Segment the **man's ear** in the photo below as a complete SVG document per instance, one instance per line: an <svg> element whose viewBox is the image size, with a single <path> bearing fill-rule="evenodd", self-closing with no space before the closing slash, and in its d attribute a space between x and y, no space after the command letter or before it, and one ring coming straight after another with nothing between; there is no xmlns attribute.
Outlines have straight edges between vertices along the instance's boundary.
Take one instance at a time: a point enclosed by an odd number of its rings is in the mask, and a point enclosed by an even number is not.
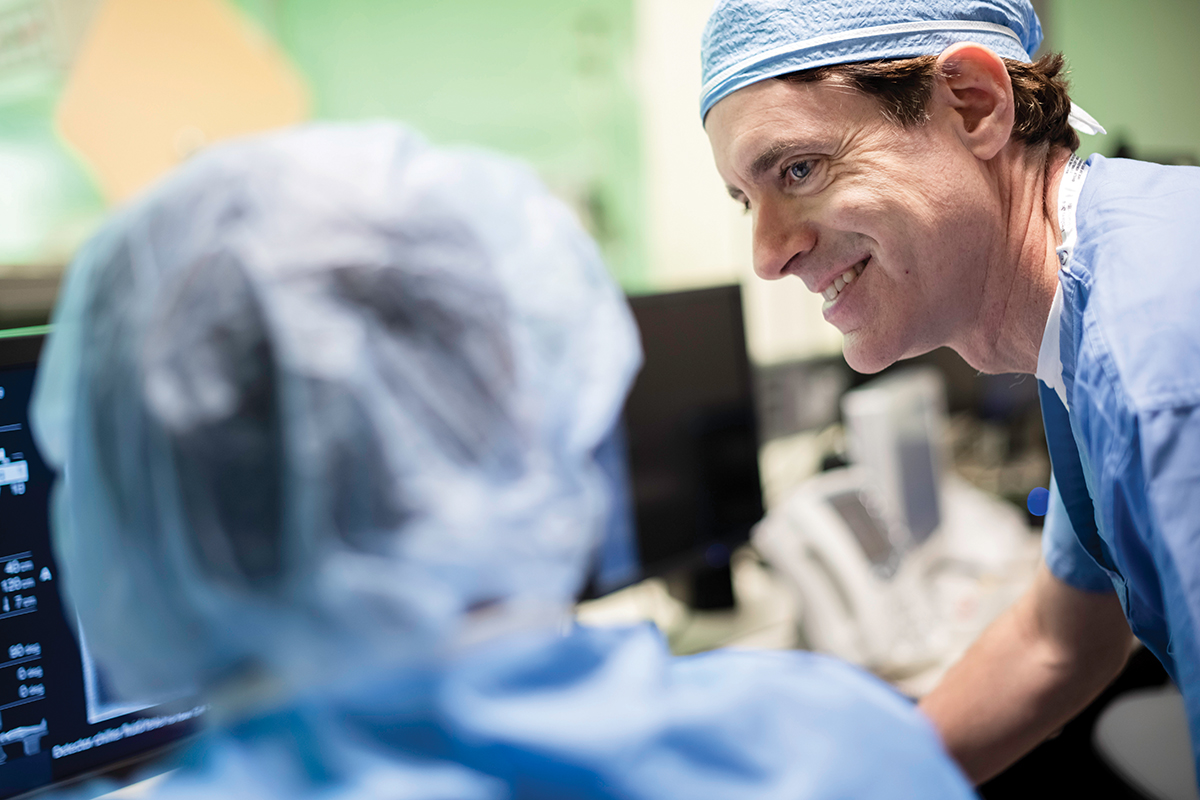
<svg viewBox="0 0 1200 800"><path fill-rule="evenodd" d="M960 139L980 159L989 160L1001 151L1009 141L1014 124L1014 99L1011 79L1001 58L988 48L972 43L960 43L948 47L939 57L938 62L942 75L936 95L951 113L951 120Z"/></svg>

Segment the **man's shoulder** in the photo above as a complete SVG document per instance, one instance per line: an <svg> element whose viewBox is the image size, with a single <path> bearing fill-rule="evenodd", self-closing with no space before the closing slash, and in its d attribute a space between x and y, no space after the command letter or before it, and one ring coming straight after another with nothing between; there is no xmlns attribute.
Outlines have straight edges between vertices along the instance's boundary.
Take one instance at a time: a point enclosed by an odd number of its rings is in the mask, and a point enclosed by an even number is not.
<svg viewBox="0 0 1200 800"><path fill-rule="evenodd" d="M1072 259L1073 270L1087 287L1082 332L1085 346L1079 354L1105 360L1135 410L1200 404L1200 241L1200 168L1171 167L1126 160L1096 158L1081 197L1078 214L1079 241Z"/></svg>
<svg viewBox="0 0 1200 800"><path fill-rule="evenodd" d="M1200 241L1200 167L1168 166L1125 159L1106 159L1095 154L1089 160L1090 170L1079 199L1077 214L1078 242L1074 258L1093 268L1105 266L1120 258L1125 266L1137 266L1137 271L1122 271L1117 275L1131 279L1143 269L1157 273L1177 269L1180 258L1195 259L1196 251L1190 248Z"/></svg>

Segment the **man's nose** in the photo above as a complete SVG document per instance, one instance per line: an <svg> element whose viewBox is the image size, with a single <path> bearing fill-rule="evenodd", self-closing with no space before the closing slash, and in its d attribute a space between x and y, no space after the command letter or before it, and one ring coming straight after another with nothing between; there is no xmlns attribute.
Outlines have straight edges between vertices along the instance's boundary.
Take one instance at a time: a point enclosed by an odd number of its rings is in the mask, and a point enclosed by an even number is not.
<svg viewBox="0 0 1200 800"><path fill-rule="evenodd" d="M800 214L799 210L780 203L766 202L755 207L753 226L753 261L756 274L766 280L777 280L788 274L790 264L793 269L799 264L792 261L797 256L802 257L796 261L802 261L805 254L812 250L816 242L816 228Z"/></svg>

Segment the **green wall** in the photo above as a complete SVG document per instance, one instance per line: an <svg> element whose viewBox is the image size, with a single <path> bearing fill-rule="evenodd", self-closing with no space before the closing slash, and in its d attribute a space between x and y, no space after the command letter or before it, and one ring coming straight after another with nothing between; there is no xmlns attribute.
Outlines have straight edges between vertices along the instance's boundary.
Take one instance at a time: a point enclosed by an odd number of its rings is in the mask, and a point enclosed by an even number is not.
<svg viewBox="0 0 1200 800"><path fill-rule="evenodd" d="M436 3L409 0L235 0L279 41L308 80L314 96L314 115L321 119L348 120L387 117L408 121L438 143L482 145L530 160L553 190L573 205L597 238L613 271L627 287L637 288L644 279L641 188L636 96L633 84L633 0L456 0Z"/></svg>
<svg viewBox="0 0 1200 800"><path fill-rule="evenodd" d="M1072 98L1105 126L1109 134L1095 137L1082 136L1081 155L1096 152L1111 156L1122 138L1140 158L1174 159L1181 156L1200 159L1200 32L1200 3L1195 0L1054 0L1051 9L1051 47L1064 53L1071 71Z"/></svg>
<svg viewBox="0 0 1200 800"><path fill-rule="evenodd" d="M311 86L315 118L333 120L394 118L410 122L437 143L480 145L529 160L554 191L573 205L598 241L612 270L627 288L638 289L645 281L637 104L633 81L633 0L452 0L445 2L399 0L229 0L253 18L282 46ZM61 264L106 210L85 169L55 135L52 119L62 75L31 92L0 94L0 168L6 179L0 187L0 276L7 265Z"/></svg>
<svg viewBox="0 0 1200 800"><path fill-rule="evenodd" d="M0 103L0 278L10 274L27 275L41 268L55 269L62 266L102 218L106 211L104 201L84 167L57 136L52 122L57 83L50 90Z"/></svg>

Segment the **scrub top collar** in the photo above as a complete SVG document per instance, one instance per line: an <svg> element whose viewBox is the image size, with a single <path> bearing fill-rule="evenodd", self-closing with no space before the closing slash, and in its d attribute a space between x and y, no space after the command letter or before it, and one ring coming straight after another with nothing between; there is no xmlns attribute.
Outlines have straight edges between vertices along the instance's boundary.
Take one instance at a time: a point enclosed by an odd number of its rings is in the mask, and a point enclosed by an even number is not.
<svg viewBox="0 0 1200 800"><path fill-rule="evenodd" d="M1073 153L1067 163L1060 185L1058 200L1059 208L1059 223L1062 243L1055 249L1061 271L1069 271L1070 259L1077 240L1076 223L1076 207L1090 166ZM1061 319L1063 307L1063 292L1060 281L1057 285L1040 347L1036 372L1036 377L1056 392L1065 407L1070 410L1063 374L1060 345Z"/></svg>

